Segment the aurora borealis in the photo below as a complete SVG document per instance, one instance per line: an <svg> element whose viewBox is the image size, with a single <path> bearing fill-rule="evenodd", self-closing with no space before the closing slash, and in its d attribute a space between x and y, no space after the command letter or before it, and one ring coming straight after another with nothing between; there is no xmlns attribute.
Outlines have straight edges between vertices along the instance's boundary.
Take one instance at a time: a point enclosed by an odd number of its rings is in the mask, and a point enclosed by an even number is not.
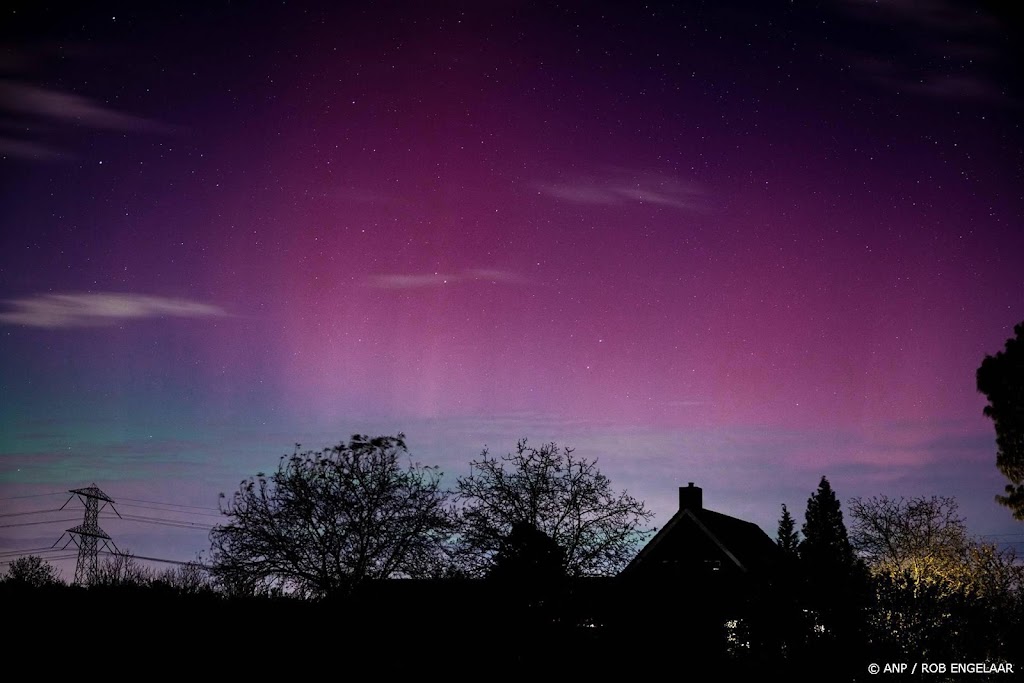
<svg viewBox="0 0 1024 683"><path fill-rule="evenodd" d="M1020 23L985 4L951 2L547 3L537 2L232 3L223 0L158 7L100 2L73 8L26 3L3 10L0 90L0 496L11 513L50 504L20 497L97 484L111 496L208 506L295 447L329 446L355 433L406 433L413 457L457 477L484 446L506 453L519 437L570 445L667 520L675 508L676 486L697 481L710 508L757 522L773 537L781 502L798 515L823 473L842 497L878 495L955 495L972 531L1017 543L1021 527L992 500L1003 487L973 374L986 353L996 353L1024 316L1024 254ZM119 544L148 555L187 560L208 545L202 532L110 522ZM0 528L3 549L49 545L67 525Z"/></svg>

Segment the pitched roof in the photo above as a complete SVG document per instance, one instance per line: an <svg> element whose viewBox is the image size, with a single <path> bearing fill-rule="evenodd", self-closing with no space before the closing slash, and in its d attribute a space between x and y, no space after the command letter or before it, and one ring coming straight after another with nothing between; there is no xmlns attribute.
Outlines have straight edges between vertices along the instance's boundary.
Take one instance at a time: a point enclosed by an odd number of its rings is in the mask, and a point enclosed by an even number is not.
<svg viewBox="0 0 1024 683"><path fill-rule="evenodd" d="M700 534L715 547L741 572L758 571L772 564L778 555L779 549L775 542L756 524L699 507L679 510L625 568L624 572L630 572L658 553L658 547L671 545L670 539L690 528L692 533Z"/></svg>

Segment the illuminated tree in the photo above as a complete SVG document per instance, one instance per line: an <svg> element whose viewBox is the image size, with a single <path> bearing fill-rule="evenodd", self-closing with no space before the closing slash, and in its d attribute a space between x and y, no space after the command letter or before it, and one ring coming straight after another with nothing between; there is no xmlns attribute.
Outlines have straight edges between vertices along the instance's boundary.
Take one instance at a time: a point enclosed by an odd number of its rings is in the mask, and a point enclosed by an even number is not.
<svg viewBox="0 0 1024 683"><path fill-rule="evenodd" d="M889 645L892 655L987 657L1004 656L1011 647L1006 635L1020 630L1020 610L1024 572L1011 551L976 541L968 535L965 521L958 515L956 499L946 497L891 498L880 496L867 499L854 498L850 501L852 542L872 572L875 595L870 624L876 642Z"/></svg>
<svg viewBox="0 0 1024 683"><path fill-rule="evenodd" d="M965 521L957 515L958 506L954 498L937 496L908 499L879 496L868 499L855 498L850 501L853 546L875 573L900 574L908 571L916 582L933 581L943 578L953 581L959 580L954 575L963 569L969 542Z"/></svg>
<svg viewBox="0 0 1024 683"><path fill-rule="evenodd" d="M1016 519L1024 521L1024 321L1014 327L1015 336L1006 341L1004 350L997 352L995 356L986 355L976 374L977 390L987 396L989 404L984 409L984 415L992 419L995 428L997 452L996 463L1000 471L1010 482L1005 488L1006 495L996 495L997 502L1009 508Z"/></svg>

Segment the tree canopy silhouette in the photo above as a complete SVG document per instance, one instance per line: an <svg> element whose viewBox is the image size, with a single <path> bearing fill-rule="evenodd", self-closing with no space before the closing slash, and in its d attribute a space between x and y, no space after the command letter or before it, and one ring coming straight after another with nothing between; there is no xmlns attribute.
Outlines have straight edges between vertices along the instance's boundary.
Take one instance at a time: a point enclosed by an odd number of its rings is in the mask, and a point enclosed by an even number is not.
<svg viewBox="0 0 1024 683"><path fill-rule="evenodd" d="M996 495L996 501L1009 508L1016 519L1024 521L1024 321L1014 327L1015 336L1006 341L1004 350L997 352L994 356L986 355L976 373L977 390L987 396L988 402L983 414L993 420L996 435L997 454L996 461L997 467L1010 483L1005 486L1005 495Z"/></svg>
<svg viewBox="0 0 1024 683"><path fill-rule="evenodd" d="M472 461L470 475L457 479L456 494L461 509L457 547L459 560L469 575L487 574L498 560L506 564L510 559L510 541L540 533L548 537L559 549L567 576L614 575L635 555L636 546L650 531L647 524L653 515L642 502L623 492L614 491L608 478L599 472L596 462L576 456L572 448L559 448L556 443L547 443L538 448L530 447L523 438L517 443L516 452L495 459L485 447L479 460ZM544 551L550 557L557 553L549 549Z"/></svg>
<svg viewBox="0 0 1024 683"><path fill-rule="evenodd" d="M10 563L4 580L26 587L37 588L54 585L62 582L61 581L58 571L41 557L36 555L30 555L17 558Z"/></svg>
<svg viewBox="0 0 1024 683"><path fill-rule="evenodd" d="M224 586L244 592L277 591L316 598L344 591L364 580L397 577L421 577L436 574L444 563L444 546L452 527L447 492L440 487L440 473L434 468L411 463L403 468L398 460L407 453L404 435L371 437L356 435L349 441L325 450L298 452L281 458L277 471L268 477L263 472L241 483L240 488L222 511L229 521L211 531L213 573Z"/></svg>

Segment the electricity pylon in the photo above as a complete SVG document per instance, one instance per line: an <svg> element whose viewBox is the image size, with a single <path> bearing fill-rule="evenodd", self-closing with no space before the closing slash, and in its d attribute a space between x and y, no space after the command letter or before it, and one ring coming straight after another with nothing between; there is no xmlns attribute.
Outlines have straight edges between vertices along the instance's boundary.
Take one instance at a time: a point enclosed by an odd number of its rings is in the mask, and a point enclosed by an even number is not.
<svg viewBox="0 0 1024 683"><path fill-rule="evenodd" d="M62 510L77 495L85 507L85 516L82 524L65 531L69 536L69 540L64 547L74 542L79 550L73 584L87 584L91 582L96 572L98 551L100 544L109 551L112 545L115 552L120 552L109 535L102 530L98 523L99 512L108 504L120 518L120 513L113 507L114 501L97 487L93 483L91 487L69 490L72 495L61 508ZM100 505L100 500L104 502L102 509ZM59 543L59 538L54 547Z"/></svg>

